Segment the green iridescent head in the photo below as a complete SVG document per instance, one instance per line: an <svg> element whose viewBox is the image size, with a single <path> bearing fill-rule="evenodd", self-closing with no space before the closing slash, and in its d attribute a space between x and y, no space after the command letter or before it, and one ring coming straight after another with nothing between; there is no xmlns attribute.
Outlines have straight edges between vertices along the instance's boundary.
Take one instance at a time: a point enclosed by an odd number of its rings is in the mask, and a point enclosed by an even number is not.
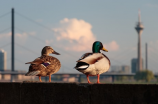
<svg viewBox="0 0 158 104"><path fill-rule="evenodd" d="M108 50L104 48L101 42L99 41L95 41L93 44L93 45L92 49L93 53L100 53L100 49L101 50L108 52Z"/></svg>

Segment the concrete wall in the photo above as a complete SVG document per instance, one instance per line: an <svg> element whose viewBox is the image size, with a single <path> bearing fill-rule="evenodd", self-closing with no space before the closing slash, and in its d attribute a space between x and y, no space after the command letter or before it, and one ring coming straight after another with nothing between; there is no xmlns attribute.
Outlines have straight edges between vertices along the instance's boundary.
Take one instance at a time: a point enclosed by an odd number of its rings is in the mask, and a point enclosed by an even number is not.
<svg viewBox="0 0 158 104"><path fill-rule="evenodd" d="M86 84L66 83L0 83L0 104L158 104L158 85L142 85L116 84L90 84L92 85Z"/></svg>

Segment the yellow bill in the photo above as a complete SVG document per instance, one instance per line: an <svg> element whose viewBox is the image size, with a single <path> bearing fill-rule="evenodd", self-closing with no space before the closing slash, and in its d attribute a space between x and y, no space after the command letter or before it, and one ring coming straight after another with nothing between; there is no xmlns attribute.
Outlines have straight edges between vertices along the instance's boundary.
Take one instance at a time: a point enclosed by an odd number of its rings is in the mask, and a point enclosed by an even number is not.
<svg viewBox="0 0 158 104"><path fill-rule="evenodd" d="M103 47L102 50L108 52L108 50Z"/></svg>

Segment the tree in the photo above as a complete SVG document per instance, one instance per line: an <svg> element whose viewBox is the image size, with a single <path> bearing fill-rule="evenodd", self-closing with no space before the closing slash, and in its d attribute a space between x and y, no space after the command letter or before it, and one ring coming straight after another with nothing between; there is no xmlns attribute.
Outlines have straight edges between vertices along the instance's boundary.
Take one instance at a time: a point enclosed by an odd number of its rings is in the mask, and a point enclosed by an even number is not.
<svg viewBox="0 0 158 104"><path fill-rule="evenodd" d="M153 72L149 70L142 70L144 71L140 71L136 72L136 75L134 77L137 81L142 80L146 80L148 82L152 79L154 78Z"/></svg>

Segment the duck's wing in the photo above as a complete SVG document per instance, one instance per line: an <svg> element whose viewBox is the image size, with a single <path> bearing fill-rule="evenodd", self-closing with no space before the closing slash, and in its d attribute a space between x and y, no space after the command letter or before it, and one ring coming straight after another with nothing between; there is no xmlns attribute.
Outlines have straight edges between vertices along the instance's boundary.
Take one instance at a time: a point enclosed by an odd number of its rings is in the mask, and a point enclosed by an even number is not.
<svg viewBox="0 0 158 104"><path fill-rule="evenodd" d="M84 62L88 64L93 64L99 60L103 58L103 55L99 53L87 53L83 55L77 62Z"/></svg>
<svg viewBox="0 0 158 104"><path fill-rule="evenodd" d="M78 62L74 68L78 70L84 70L88 68L89 66L90 65L84 62Z"/></svg>
<svg viewBox="0 0 158 104"><path fill-rule="evenodd" d="M25 63L26 64L37 64L35 65L39 64L42 64L44 61L40 58L36 58L34 61Z"/></svg>
<svg viewBox="0 0 158 104"><path fill-rule="evenodd" d="M39 70L43 68L44 67L39 64L42 64L44 61L39 57L38 59L37 57L34 61L25 63L26 64L31 64L29 68L29 71L24 75L29 76L34 76L38 75L41 71Z"/></svg>
<svg viewBox="0 0 158 104"><path fill-rule="evenodd" d="M89 64L85 62L82 62L82 60L83 60L87 57L91 55L93 53L86 53L84 54L76 61L77 63L75 67L74 68L78 70L84 70L88 68L89 66Z"/></svg>
<svg viewBox="0 0 158 104"><path fill-rule="evenodd" d="M93 54L91 53L87 53L83 54L76 62L79 62L84 59Z"/></svg>
<svg viewBox="0 0 158 104"><path fill-rule="evenodd" d="M58 71L60 69L61 65L60 61L56 58L52 56L46 56L44 55L40 57L44 62L40 65L44 67L45 67L46 72L49 73L54 73Z"/></svg>
<svg viewBox="0 0 158 104"><path fill-rule="evenodd" d="M75 67L75 69L80 70L84 70L88 68L91 64L95 64L97 62L101 59L105 57L101 54L99 53L86 53L82 55L81 58L76 62L78 62Z"/></svg>

